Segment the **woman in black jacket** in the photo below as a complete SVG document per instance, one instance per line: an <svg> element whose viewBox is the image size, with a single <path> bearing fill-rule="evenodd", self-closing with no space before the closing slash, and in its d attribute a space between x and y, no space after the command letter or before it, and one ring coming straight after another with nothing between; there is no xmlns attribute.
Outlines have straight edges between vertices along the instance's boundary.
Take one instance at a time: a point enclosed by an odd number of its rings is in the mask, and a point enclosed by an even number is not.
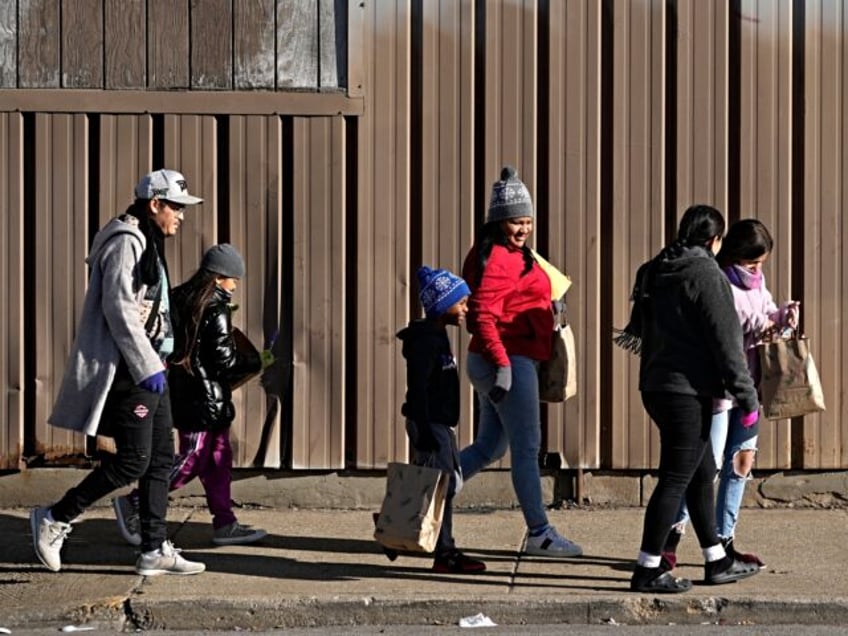
<svg viewBox="0 0 848 636"><path fill-rule="evenodd" d="M230 244L218 244L206 251L199 269L187 282L173 290L171 297L172 309L177 319L175 350L169 361L169 387L171 392L174 424L179 434L179 451L170 475L170 491L177 490L198 476L201 480L213 520L213 543L222 545L251 543L265 537L266 531L241 525L233 514L230 490L233 457L228 430L235 416L231 386L274 362L270 352L244 351L236 347L231 319L231 297L245 271L243 259ZM135 498L134 493L113 500L120 530L128 542L135 543L138 534Z"/></svg>
<svg viewBox="0 0 848 636"><path fill-rule="evenodd" d="M727 556L716 532L714 500L715 463L709 437L713 402L731 394L752 422L757 420L759 406L756 390L747 368L740 324L735 312L731 290L715 259L726 227L721 212L707 205L690 206L681 219L677 240L637 272L630 323L615 341L641 355L639 386L645 408L659 429L661 449L657 484L646 509L641 547L630 589L642 592L682 592L691 588L690 580L676 578L661 566L661 552L684 495L705 560L705 583L712 584L728 583L757 573L760 569Z"/></svg>

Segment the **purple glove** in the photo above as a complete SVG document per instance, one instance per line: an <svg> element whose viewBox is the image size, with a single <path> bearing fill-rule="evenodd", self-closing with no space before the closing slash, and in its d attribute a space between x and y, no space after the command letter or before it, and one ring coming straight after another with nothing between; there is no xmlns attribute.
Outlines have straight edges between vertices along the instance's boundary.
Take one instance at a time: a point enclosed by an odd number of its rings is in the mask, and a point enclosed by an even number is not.
<svg viewBox="0 0 848 636"><path fill-rule="evenodd" d="M752 412L742 416L740 420L741 423L744 428L749 428L756 424L759 418L759 409Z"/></svg>
<svg viewBox="0 0 848 636"><path fill-rule="evenodd" d="M165 391L167 381L164 371L160 371L139 382L138 386L148 391L162 395Z"/></svg>

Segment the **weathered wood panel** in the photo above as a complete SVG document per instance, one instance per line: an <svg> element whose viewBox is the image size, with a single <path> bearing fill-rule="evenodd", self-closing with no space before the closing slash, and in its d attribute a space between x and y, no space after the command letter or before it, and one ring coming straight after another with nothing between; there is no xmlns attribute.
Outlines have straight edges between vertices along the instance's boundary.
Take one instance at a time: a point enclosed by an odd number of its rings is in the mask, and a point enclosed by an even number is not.
<svg viewBox="0 0 848 636"><path fill-rule="evenodd" d="M18 0L18 86L22 88L58 88L60 84L60 52L61 44L60 21L60 0Z"/></svg>
<svg viewBox="0 0 848 636"><path fill-rule="evenodd" d="M34 285L29 291L35 295L35 313L32 327L35 334L35 378L34 449L49 458L82 453L85 449L85 436L49 426L47 422L77 328L88 276L85 260L88 249L88 122L85 116L54 115L38 114L35 119L35 150L40 168L35 174L35 189L32 216L35 226L35 238L32 257Z"/></svg>
<svg viewBox="0 0 848 636"><path fill-rule="evenodd" d="M190 55L189 5L183 0L147 0L147 31L148 87L159 89L186 89L191 86L189 61Z"/></svg>
<svg viewBox="0 0 848 636"><path fill-rule="evenodd" d="M18 70L17 61L18 20L17 15L17 0L0 0L0 88L14 88L17 84L17 74Z"/></svg>
<svg viewBox="0 0 848 636"><path fill-rule="evenodd" d="M345 189L345 124L342 117L330 118L295 118L293 136L294 217L293 222L293 280L295 304L293 308L293 335L294 393L298 396L293 405L292 469L324 469L344 467L345 455L346 348L344 344L346 335L345 321L336 318L346 315L346 220L344 196Z"/></svg>
<svg viewBox="0 0 848 636"><path fill-rule="evenodd" d="M611 250L612 278L610 287L613 325L623 327L628 321L631 304L629 300L634 275L640 264L651 257L664 245L666 228L663 217L665 205L663 188L664 164L665 79L664 48L666 5L660 0L634 3L616 0L614 4L613 38L612 151L613 184L611 226L615 229L606 248ZM614 346L612 355L611 430L612 467L645 468L655 466L658 460L658 436L643 409L638 389L638 358Z"/></svg>
<svg viewBox="0 0 848 636"><path fill-rule="evenodd" d="M109 89L142 89L147 87L147 58L145 45L147 37L146 8L146 0L104 0L104 52L105 69L104 88Z"/></svg>
<svg viewBox="0 0 848 636"><path fill-rule="evenodd" d="M293 88L314 87L318 86L320 48L318 15L315 0L281 0L277 6L277 88Z"/></svg>
<svg viewBox="0 0 848 636"><path fill-rule="evenodd" d="M62 88L101 88L103 84L104 27L103 0L62 0L62 39L61 54Z"/></svg>
<svg viewBox="0 0 848 636"><path fill-rule="evenodd" d="M578 395L563 405L550 405L547 409L547 451L558 455L562 466L572 468L597 466L600 462L600 410L603 388L600 379L602 334L595 326L600 324L600 303L605 288L601 283L600 149L601 135L601 6L592 0L571 0L567 2L549 2L548 70L548 121L539 123L547 138L547 157L548 177L547 210L539 210L547 215L547 257L572 277L573 286L566 297L569 318L575 332L578 345Z"/></svg>
<svg viewBox="0 0 848 636"><path fill-rule="evenodd" d="M234 4L233 10L234 50L234 85L236 89L260 89L273 90L275 86L276 69L275 54L275 0L246 0Z"/></svg>
<svg viewBox="0 0 848 636"><path fill-rule="evenodd" d="M191 45L190 50L191 88L196 89L233 89L233 6L231 0L193 0L191 4Z"/></svg>
<svg viewBox="0 0 848 636"><path fill-rule="evenodd" d="M245 332L258 349L267 348L275 334L284 339L290 338L290 333L280 333L285 326L281 316L285 287L283 281L282 240L283 211L281 186L282 162L282 125L279 117L234 117L229 119L229 173L240 177L229 181L228 219L229 241L242 253L246 267L246 277L241 281L234 300L240 307L234 315L234 324ZM237 416L231 428L234 453L238 465L280 468L283 464L279 408L274 409L268 419L267 413L275 404L273 395L267 397L258 379L248 383L233 395ZM283 391L276 387L274 393L278 395ZM283 365L288 361L282 360L278 364Z"/></svg>
<svg viewBox="0 0 848 636"><path fill-rule="evenodd" d="M357 362L356 405L357 421L356 458L359 468L381 468L391 461L405 461L407 457L407 438L399 409L405 393L405 369L395 336L397 329L407 323L410 317L410 207L410 146L411 106L409 86L411 75L411 12L404 3L372 4L367 5L364 60L365 109L371 115L358 121L357 174L357 239L356 340Z"/></svg>
<svg viewBox="0 0 848 636"><path fill-rule="evenodd" d="M23 181L23 117L17 113L0 113L0 237L2 253L0 260L0 278L4 283L0 288L0 304L4 309L5 318L0 329L0 422L0 470L18 469L25 442L25 421L24 388L27 381L24 365L25 336L27 332L24 315L25 293L30 293L24 278L24 239L25 215Z"/></svg>

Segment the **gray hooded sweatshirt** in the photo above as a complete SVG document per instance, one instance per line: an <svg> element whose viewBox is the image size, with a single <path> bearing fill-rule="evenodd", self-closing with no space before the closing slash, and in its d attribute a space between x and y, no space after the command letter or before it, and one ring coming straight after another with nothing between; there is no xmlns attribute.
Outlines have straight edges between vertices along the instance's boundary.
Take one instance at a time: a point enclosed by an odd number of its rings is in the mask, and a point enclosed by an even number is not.
<svg viewBox="0 0 848 636"><path fill-rule="evenodd" d="M95 436L107 397L121 359L125 361L132 378L136 383L164 369L164 364L145 331L145 314L150 312L150 301L144 300L148 288L140 281L139 262L147 244L135 217L124 215L111 220L96 235L89 255L86 260L91 272L77 334L66 365L63 378L49 424Z"/></svg>

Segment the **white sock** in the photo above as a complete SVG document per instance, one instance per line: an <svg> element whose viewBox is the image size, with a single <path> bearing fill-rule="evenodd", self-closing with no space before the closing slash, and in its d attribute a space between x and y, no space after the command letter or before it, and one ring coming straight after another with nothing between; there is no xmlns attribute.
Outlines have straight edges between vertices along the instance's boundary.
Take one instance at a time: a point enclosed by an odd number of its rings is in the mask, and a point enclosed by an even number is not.
<svg viewBox="0 0 848 636"><path fill-rule="evenodd" d="M637 565L648 568L658 568L661 563L661 555L652 555L642 551L640 551L637 558Z"/></svg>
<svg viewBox="0 0 848 636"><path fill-rule="evenodd" d="M702 553L704 557L707 562L711 562L718 561L724 558L726 555L725 549L721 543L705 548L702 548Z"/></svg>

